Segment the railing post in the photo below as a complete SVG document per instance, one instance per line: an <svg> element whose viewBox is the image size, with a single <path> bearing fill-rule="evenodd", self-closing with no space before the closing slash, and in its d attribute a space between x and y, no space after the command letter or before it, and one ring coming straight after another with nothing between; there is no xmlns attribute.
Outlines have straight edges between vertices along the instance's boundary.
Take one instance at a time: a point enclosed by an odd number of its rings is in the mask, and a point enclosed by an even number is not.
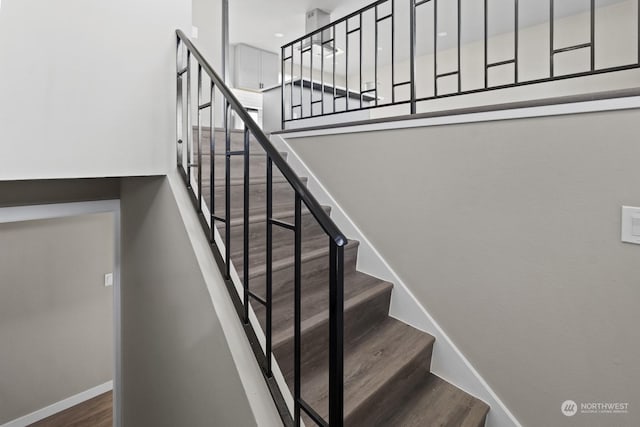
<svg viewBox="0 0 640 427"><path fill-rule="evenodd" d="M300 196L296 191L295 198L295 214L294 273L294 422L296 427L300 427L301 403L301 308L301 244L302 232L301 227L301 200Z"/></svg>
<svg viewBox="0 0 640 427"><path fill-rule="evenodd" d="M245 123L244 130L244 150L243 155L244 159L243 188L243 273L244 295L244 323L249 324L249 294L250 290L249 285L249 234L250 230L249 225L249 207L250 185L250 162L249 149L250 143L248 126Z"/></svg>
<svg viewBox="0 0 640 427"><path fill-rule="evenodd" d="M272 286L272 261L273 239L272 235L273 227L272 223L273 205L272 182L272 158L267 154L266 187L266 248L266 300L267 304L266 311L266 347L267 369L267 374L270 378L272 375Z"/></svg>
<svg viewBox="0 0 640 427"><path fill-rule="evenodd" d="M229 102L225 99L224 116L225 146L225 277L228 281L230 278L230 254L231 250L230 246L231 236L231 225L230 212L231 208L230 187L230 183L231 179L230 174L231 141L230 136L229 121L230 107Z"/></svg>
<svg viewBox="0 0 640 427"><path fill-rule="evenodd" d="M285 128L285 83L285 50L284 45L281 49L281 129L284 130Z"/></svg>
<svg viewBox="0 0 640 427"><path fill-rule="evenodd" d="M182 77L180 73L180 67L181 63L180 59L180 49L181 43L180 38L176 36L177 40L176 49L176 140L177 144L176 148L177 152L177 164L179 168L182 164L183 160L183 143L182 139L183 127L183 122L184 118L183 113L183 100Z"/></svg>
<svg viewBox="0 0 640 427"><path fill-rule="evenodd" d="M344 301L344 247L338 245L330 238L330 280L329 335L329 423L331 427L343 425L343 411L344 399L343 395L344 381L343 373L344 367L343 355L344 335Z"/></svg>
<svg viewBox="0 0 640 427"><path fill-rule="evenodd" d="M197 150L198 148L197 157L197 166L198 198L198 212L202 212L202 154L201 137L202 133L201 124L201 108L200 108L202 96L202 68L200 64L198 64L197 79Z"/></svg>
<svg viewBox="0 0 640 427"><path fill-rule="evenodd" d="M192 117L191 119L192 111L191 78L191 53L188 49L187 54L187 62L186 66L187 84L187 133L186 149L187 155L187 186L190 190L192 188L191 183L192 147L193 140Z"/></svg>
<svg viewBox="0 0 640 427"><path fill-rule="evenodd" d="M416 54L416 0L410 0L410 93L410 110L411 114L416 114L416 84L415 80L416 72L416 62L415 58Z"/></svg>
<svg viewBox="0 0 640 427"><path fill-rule="evenodd" d="M210 152L210 205L210 243L213 243L215 239L215 190L215 124L214 122L215 118L215 84L212 79L210 86L210 100L211 104L210 109L210 121L209 119L210 131L209 146Z"/></svg>

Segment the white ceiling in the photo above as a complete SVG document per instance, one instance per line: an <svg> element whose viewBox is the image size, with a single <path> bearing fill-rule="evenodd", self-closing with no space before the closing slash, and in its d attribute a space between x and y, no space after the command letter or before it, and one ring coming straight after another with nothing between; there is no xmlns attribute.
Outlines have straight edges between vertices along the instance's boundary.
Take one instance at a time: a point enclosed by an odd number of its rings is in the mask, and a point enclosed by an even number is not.
<svg viewBox="0 0 640 427"><path fill-rule="evenodd" d="M230 43L244 43L279 53L281 45L305 35L305 12L315 8L319 8L331 13L331 20L334 21L373 2L373 0L230 0ZM482 38L484 29L483 10L483 0L461 0L463 43ZM438 38L439 49L454 47L456 43L457 21L456 16L457 0L438 0L438 32L447 32L446 36ZM514 31L514 0L489 0L489 31L490 35ZM409 0L396 0L396 59L400 60L408 54L409 38L408 24ZM549 0L519 0L521 28L547 22L549 18ZM422 41L433 40L433 1L419 7L417 14L417 40ZM590 5L590 0L555 0L555 17L559 18L587 11ZM390 36L387 29L380 25L379 45L382 52L390 50ZM423 54L432 51L433 41L418 44L418 53ZM373 35L364 37L363 51L373 51ZM626 0L596 0L596 7L600 7ZM274 33L283 33L283 38L274 37ZM344 40L338 42L339 47L344 48ZM337 56L336 63L340 64L342 56ZM356 38L352 41L357 41L357 32L351 36ZM341 27L340 34L345 30ZM373 23L373 13L370 18Z"/></svg>

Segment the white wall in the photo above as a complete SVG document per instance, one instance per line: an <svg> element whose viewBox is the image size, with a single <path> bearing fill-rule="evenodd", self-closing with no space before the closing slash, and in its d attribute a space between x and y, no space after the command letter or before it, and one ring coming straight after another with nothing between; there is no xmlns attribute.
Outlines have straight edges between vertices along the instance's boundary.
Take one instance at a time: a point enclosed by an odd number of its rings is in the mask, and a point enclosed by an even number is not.
<svg viewBox="0 0 640 427"><path fill-rule="evenodd" d="M167 0L160 2L149 0L3 0L0 10L0 128L0 180L49 178L143 175L165 173L172 161L175 126L175 28L190 29L191 5L190 0Z"/></svg>

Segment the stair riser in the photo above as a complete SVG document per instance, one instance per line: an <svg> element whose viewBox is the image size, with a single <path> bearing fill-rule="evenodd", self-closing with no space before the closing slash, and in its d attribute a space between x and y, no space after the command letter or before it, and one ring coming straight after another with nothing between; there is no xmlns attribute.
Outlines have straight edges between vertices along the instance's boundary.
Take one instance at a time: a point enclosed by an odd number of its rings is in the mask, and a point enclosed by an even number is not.
<svg viewBox="0 0 640 427"><path fill-rule="evenodd" d="M280 207L287 206L293 206L295 200L294 191L288 182L274 182L272 185L273 199L273 208L276 212ZM250 185L249 198L249 209L253 212L266 211L266 183L253 183ZM230 185L230 193L232 218L241 218L244 204L244 189L243 185ZM215 214L219 216L223 217L225 212L225 190L224 186L214 186L215 208ZM203 184L203 196L209 206L209 186Z"/></svg>
<svg viewBox="0 0 640 427"><path fill-rule="evenodd" d="M327 252L322 256L312 259L304 261L301 268L301 275L302 293L304 297L305 290L321 286L328 288L329 284L329 273L328 248L329 242L327 238ZM272 276L272 291L274 296L280 292L284 292L288 289L293 289L294 285L294 267L292 263L290 266L273 271ZM345 248L344 256L345 262L345 271L354 271L356 267L357 251L359 245L350 245ZM253 290L261 296L265 295L266 278L264 274L249 278Z"/></svg>
<svg viewBox="0 0 640 427"><path fill-rule="evenodd" d="M257 178L262 179L266 179L266 156L260 155L252 155L249 159L249 174L251 179ZM215 182L219 185L224 183L226 168L225 159L225 155L214 155L214 163ZM244 158L241 156L231 156L230 161L231 179L240 179L244 177ZM209 184L210 180L210 156L207 154L202 156L202 177L203 183ZM276 180L283 176L274 165L272 175ZM197 168L193 168L194 176L197 176ZM196 155L194 162L198 159Z"/></svg>
<svg viewBox="0 0 640 427"><path fill-rule="evenodd" d="M231 147L231 151L240 151L244 149L244 136L243 132L230 132ZM215 153L224 153L226 149L225 135L224 132L216 131L214 135L215 141ZM200 140L203 153L207 153L210 152L210 131L203 128ZM264 150L253 136L250 136L250 153L263 154ZM194 141L197 141L197 126L193 131L193 137ZM196 152L197 148L194 143L193 151Z"/></svg>
<svg viewBox="0 0 640 427"><path fill-rule="evenodd" d="M250 254L260 251L265 252L266 244L266 216L261 216L262 220L259 222L250 223L249 228L249 236ZM305 214L301 216L302 224L302 231L303 249L305 242L326 235L315 219L311 214ZM273 247L277 248L283 245L292 247L294 243L294 232L276 225L272 225ZM231 238L232 256L243 254L244 224L238 224L231 227ZM287 223L293 224L295 220L293 216L276 218ZM225 231L225 228L224 225L218 227L222 236Z"/></svg>
<svg viewBox="0 0 640 427"><path fill-rule="evenodd" d="M345 307L344 318L344 331L345 353L349 351L348 344L357 338L373 328L388 316L391 292L391 287L386 291L378 294L351 307ZM301 366L302 372L315 372L319 370L328 370L329 333L328 316L324 322L318 324L311 329L303 330L302 343L302 355ZM292 385L294 372L293 357L294 336L273 350L288 383Z"/></svg>
<svg viewBox="0 0 640 427"><path fill-rule="evenodd" d="M384 425L384 420L394 409L400 407L408 397L405 392L413 389L418 386L420 382L424 381L430 370L432 351L431 345L423 351L409 363L396 373L391 380L386 383L357 408L345 415L345 425L354 426L361 426Z"/></svg>

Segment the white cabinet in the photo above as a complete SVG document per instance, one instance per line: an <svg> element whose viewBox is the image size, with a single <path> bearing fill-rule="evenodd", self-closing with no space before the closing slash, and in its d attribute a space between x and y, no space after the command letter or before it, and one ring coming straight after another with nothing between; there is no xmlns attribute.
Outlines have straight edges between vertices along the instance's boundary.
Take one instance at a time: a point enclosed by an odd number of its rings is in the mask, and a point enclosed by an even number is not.
<svg viewBox="0 0 640 427"><path fill-rule="evenodd" d="M276 85L278 81L280 61L277 54L259 49L245 44L238 44L235 48L235 85L237 88L251 90L259 90Z"/></svg>

